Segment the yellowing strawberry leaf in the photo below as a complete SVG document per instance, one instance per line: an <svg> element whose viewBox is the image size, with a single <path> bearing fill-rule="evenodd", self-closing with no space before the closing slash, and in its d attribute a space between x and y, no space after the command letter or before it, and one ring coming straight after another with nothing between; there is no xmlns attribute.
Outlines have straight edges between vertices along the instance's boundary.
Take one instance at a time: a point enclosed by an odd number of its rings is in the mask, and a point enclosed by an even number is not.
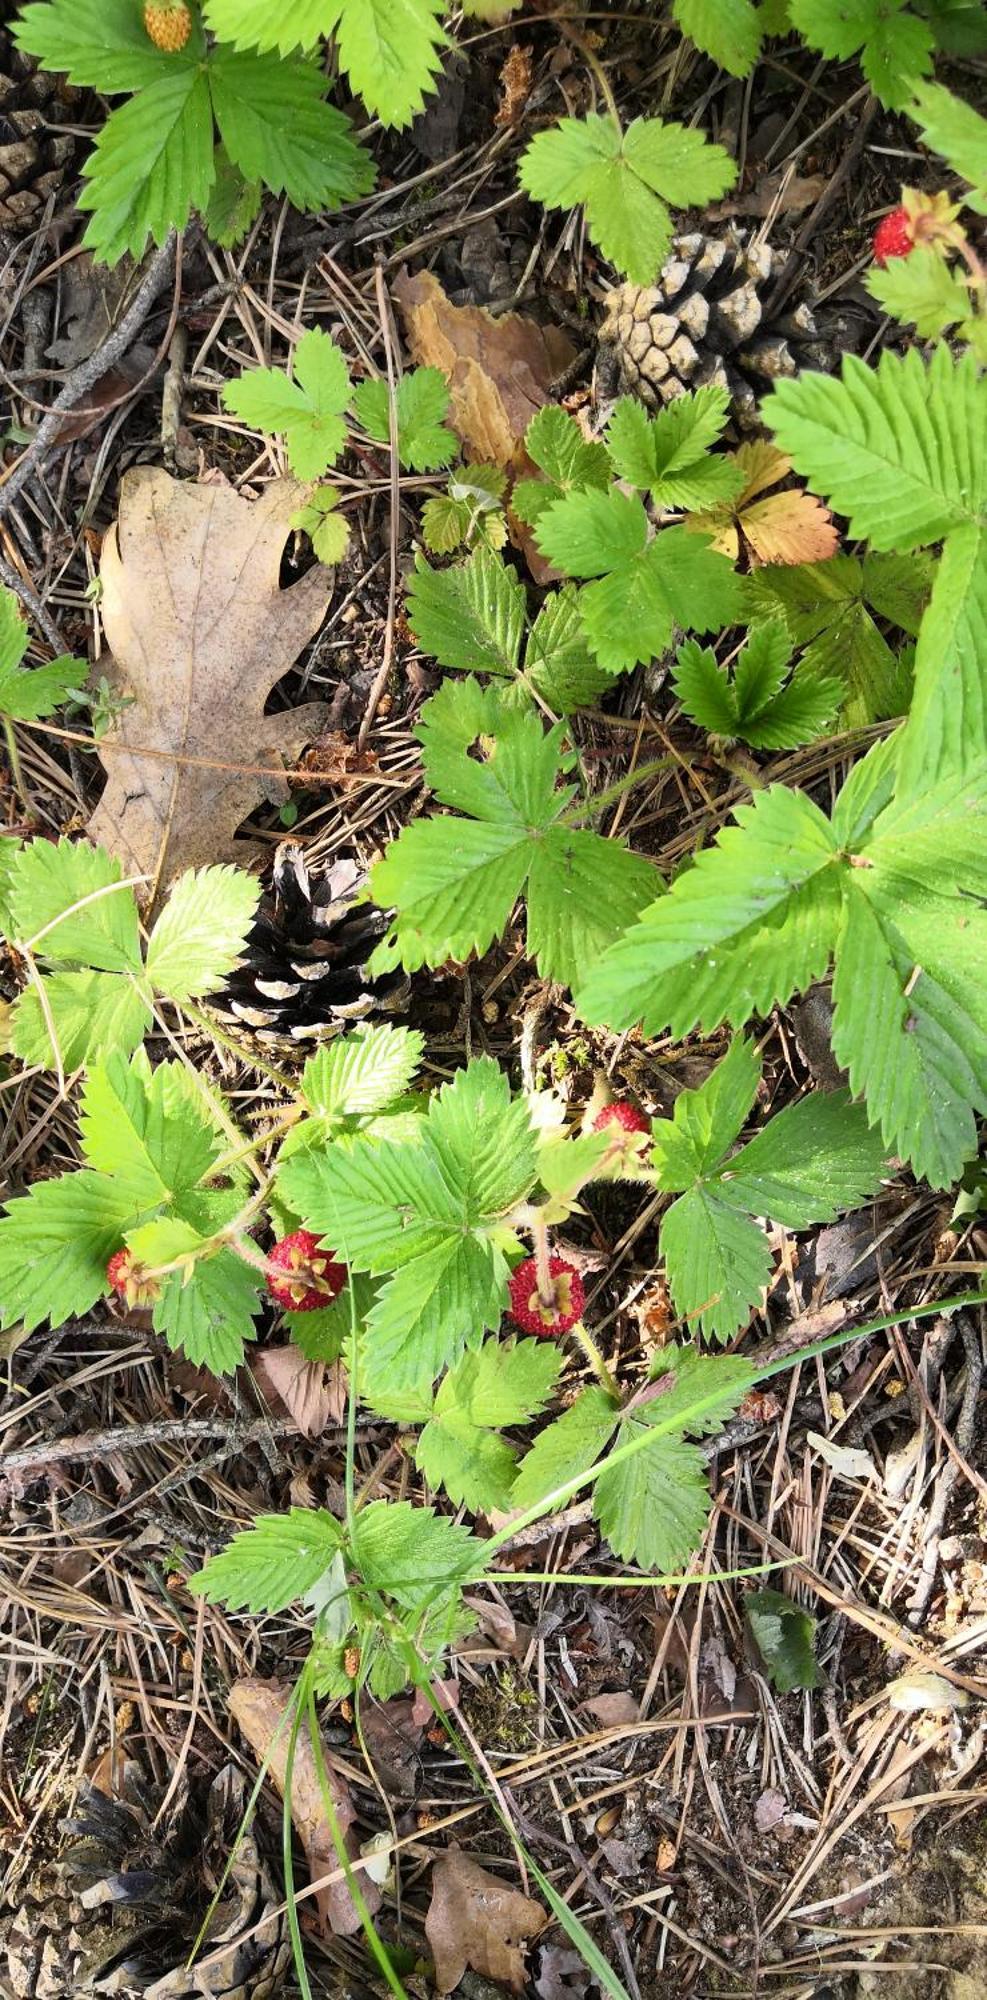
<svg viewBox="0 0 987 2000"><path fill-rule="evenodd" d="M458 455L459 445L454 433L445 426L450 398L448 384L440 369L433 367L418 367L402 376L396 388L396 433L398 457L404 469L423 472L446 466ZM383 444L390 442L389 389L386 378L367 379L358 385L353 394L353 407L359 422L370 438Z"/></svg>
<svg viewBox="0 0 987 2000"><path fill-rule="evenodd" d="M394 913L389 934L373 955L372 966L404 965L409 970L484 951L503 930L522 891L527 901L527 944L543 975L570 983L643 904L655 887L652 866L619 842L567 824L562 816L576 794L572 786L558 787L566 761L563 724L546 733L534 712L507 703L497 689L471 681L447 682L425 707L419 728L427 780L441 803L471 817L419 819L405 828L371 873L373 899Z"/></svg>
<svg viewBox="0 0 987 2000"><path fill-rule="evenodd" d="M593 114L583 119L562 118L554 128L536 135L522 155L519 175L522 188L550 209L584 206L587 231L602 253L625 275L640 284L652 283L671 243L672 225L668 205L699 206L724 194L737 177L735 164L723 149L706 141L701 133L661 119L635 119L624 133L612 118Z"/></svg>
<svg viewBox="0 0 987 2000"><path fill-rule="evenodd" d="M777 620L758 626L730 670L720 669L713 650L688 640L679 650L673 680L676 694L693 721L712 735L745 742L756 748L774 750L796 747L826 732L839 707L844 687L836 676L824 676L802 661L788 678L792 648L784 622Z"/></svg>
<svg viewBox="0 0 987 2000"><path fill-rule="evenodd" d="M507 1079L493 1062L484 1059L473 1063L430 1100L417 1143L402 1145L361 1137L316 1153L297 1153L280 1168L278 1186L290 1209L330 1242L347 1265L385 1280L367 1318L362 1389L372 1403L378 1386L384 1395L425 1386L498 1324L507 1293L503 1218L534 1184L535 1143L524 1100L512 1102Z"/></svg>
<svg viewBox="0 0 987 2000"><path fill-rule="evenodd" d="M302 479L318 479L340 454L346 439L346 425L343 414L351 398L351 382L345 358L330 337L316 328L304 334L294 350L292 378L275 369L257 369L223 386L223 404L252 427L274 434L283 434L292 470Z"/></svg>
<svg viewBox="0 0 987 2000"><path fill-rule="evenodd" d="M688 530L712 536L712 546L736 562L742 550L748 553L752 565L819 563L835 555L839 540L828 510L816 498L798 489L761 497L791 471L791 461L773 445L759 440L740 446L732 458L733 466L741 476L741 487L732 499L690 514L686 523Z"/></svg>

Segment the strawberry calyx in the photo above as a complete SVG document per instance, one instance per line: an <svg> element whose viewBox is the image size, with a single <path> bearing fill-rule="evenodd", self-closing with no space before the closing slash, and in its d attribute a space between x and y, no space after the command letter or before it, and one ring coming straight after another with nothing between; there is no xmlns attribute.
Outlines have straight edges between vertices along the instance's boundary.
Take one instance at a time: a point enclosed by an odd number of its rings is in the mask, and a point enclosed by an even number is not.
<svg viewBox="0 0 987 2000"><path fill-rule="evenodd" d="M146 1268L140 1265L128 1248L123 1246L111 1256L106 1267L106 1278L111 1288L125 1303L129 1308L145 1307L154 1303L160 1298L162 1289L160 1281L147 1273Z"/></svg>
<svg viewBox="0 0 987 2000"><path fill-rule="evenodd" d="M272 1298L287 1312L308 1312L327 1306L337 1297L347 1280L347 1267L335 1260L332 1253L313 1232L301 1228L278 1240L267 1254L267 1288Z"/></svg>
<svg viewBox="0 0 987 2000"><path fill-rule="evenodd" d="M581 1318L585 1303L585 1292L582 1279L574 1267L564 1259L553 1255L548 1261L551 1295L546 1297L539 1288L537 1263L535 1257L529 1257L516 1267L509 1282L510 1313L516 1325L524 1332L540 1337L556 1337L569 1331Z"/></svg>

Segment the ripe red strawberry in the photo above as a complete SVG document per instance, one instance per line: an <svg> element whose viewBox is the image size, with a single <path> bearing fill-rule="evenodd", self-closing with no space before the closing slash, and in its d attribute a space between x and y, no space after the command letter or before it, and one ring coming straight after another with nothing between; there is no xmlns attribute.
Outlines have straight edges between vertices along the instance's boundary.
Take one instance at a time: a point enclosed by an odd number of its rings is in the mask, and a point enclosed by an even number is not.
<svg viewBox="0 0 987 2000"><path fill-rule="evenodd" d="M145 30L154 46L167 53L177 53L186 46L192 31L192 15L185 0L146 0L143 12Z"/></svg>
<svg viewBox="0 0 987 2000"><path fill-rule="evenodd" d="M641 1133L650 1135L651 1130L650 1121L639 1109L627 1100L617 1100L603 1106L593 1119L592 1131L602 1131L612 1124L617 1126L627 1134Z"/></svg>
<svg viewBox="0 0 987 2000"><path fill-rule="evenodd" d="M526 1258L513 1272L509 1286L511 1317L523 1332L542 1337L553 1337L567 1332L581 1317L585 1302L585 1292L582 1280L575 1268L562 1258L553 1256L548 1260L554 1296L551 1302L543 1301L539 1294L536 1258Z"/></svg>
<svg viewBox="0 0 987 2000"><path fill-rule="evenodd" d="M125 1302L129 1307L146 1306L155 1302L161 1295L161 1286L158 1280L145 1276L128 1248L122 1247L109 1258L106 1268L106 1277L111 1287Z"/></svg>
<svg viewBox="0 0 987 2000"><path fill-rule="evenodd" d="M268 1253L268 1264L286 1275L280 1277L268 1270L267 1287L270 1294L284 1310L294 1312L312 1311L330 1304L342 1289L348 1277L347 1267L335 1261L318 1237L308 1230L303 1229L294 1232L276 1242Z"/></svg>
<svg viewBox="0 0 987 2000"><path fill-rule="evenodd" d="M899 206L882 218L876 229L873 240L873 256L876 263L883 268L890 259L909 255L915 247L915 238L912 218L904 207Z"/></svg>

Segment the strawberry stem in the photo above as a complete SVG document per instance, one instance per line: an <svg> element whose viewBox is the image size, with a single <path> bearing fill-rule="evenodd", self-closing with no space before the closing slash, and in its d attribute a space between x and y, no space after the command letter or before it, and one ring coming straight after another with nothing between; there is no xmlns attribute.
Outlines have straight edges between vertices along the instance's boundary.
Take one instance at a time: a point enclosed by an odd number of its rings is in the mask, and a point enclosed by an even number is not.
<svg viewBox="0 0 987 2000"><path fill-rule="evenodd" d="M620 1392L617 1382L602 1356L595 1342L582 1323L578 1321L569 1330L572 1338L577 1342L597 1379L606 1392L616 1403L620 1403Z"/></svg>

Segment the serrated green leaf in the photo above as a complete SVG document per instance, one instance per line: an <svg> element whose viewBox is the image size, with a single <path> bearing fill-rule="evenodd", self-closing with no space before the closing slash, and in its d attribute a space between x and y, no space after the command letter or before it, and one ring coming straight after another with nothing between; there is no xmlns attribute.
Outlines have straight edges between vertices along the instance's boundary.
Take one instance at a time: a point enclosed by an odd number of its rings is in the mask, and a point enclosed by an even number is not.
<svg viewBox="0 0 987 2000"><path fill-rule="evenodd" d="M960 274L949 266L941 254L931 245L916 244L908 257L892 257L884 268L874 265L865 277L866 288L891 318L914 326L922 338L935 338L970 316L973 303L970 289Z"/></svg>
<svg viewBox="0 0 987 2000"><path fill-rule="evenodd" d="M696 641L686 641L678 650L672 676L674 691L690 720L707 734L729 740L737 736L737 703L732 679L719 667L713 648L700 646Z"/></svg>
<svg viewBox="0 0 987 2000"><path fill-rule="evenodd" d="M701 1086L678 1093L671 1120L652 1120L652 1163L659 1187L672 1193L686 1190L695 1180L717 1166L739 1134L753 1106L763 1067L755 1044L740 1036L733 1039L728 1051Z"/></svg>
<svg viewBox="0 0 987 2000"><path fill-rule="evenodd" d="M511 496L512 511L525 523L533 524L547 505L567 491L585 487L606 488L611 478L609 455L603 443L588 442L575 419L557 405L546 404L536 414L525 433L525 451L545 476L540 479L525 479L517 482Z"/></svg>
<svg viewBox="0 0 987 2000"><path fill-rule="evenodd" d="M253 427L284 435L291 468L302 479L317 479L334 462L344 447L347 432L343 414L351 397L351 382L345 358L330 337L316 328L302 335L293 354L293 380L277 369L257 369L223 386L223 401L226 407Z"/></svg>
<svg viewBox="0 0 987 2000"><path fill-rule="evenodd" d="M110 95L142 88L170 71L194 69L201 60L204 44L201 28L194 21L191 37L182 51L171 53L158 49L146 34L141 9L131 0L34 0L20 10L12 31L15 46L38 58L41 69L66 74L72 83Z"/></svg>
<svg viewBox="0 0 987 2000"><path fill-rule="evenodd" d="M186 872L175 884L151 934L147 947L146 970L148 979L158 992L179 1003L217 990L239 962L255 915L260 893L257 881L233 867L219 865Z"/></svg>
<svg viewBox="0 0 987 2000"><path fill-rule="evenodd" d="M218 39L229 42L236 48L278 49L286 55L300 49L313 49L320 37L332 33L334 14L338 12L338 0L281 0L276 8L271 7L268 0L204 0L203 13L208 27Z"/></svg>
<svg viewBox="0 0 987 2000"><path fill-rule="evenodd" d="M551 1343L536 1339L490 1340L476 1352L467 1355L443 1380L435 1397L435 1413L443 1418L453 1410L464 1412L477 1427L493 1428L526 1422L546 1404L556 1386L562 1365L562 1352Z"/></svg>
<svg viewBox="0 0 987 2000"><path fill-rule="evenodd" d="M423 108L426 93L435 88L435 79L440 67L440 51L448 42L441 24L442 0L332 0L332 25L340 62L353 90L385 126L404 128Z"/></svg>
<svg viewBox="0 0 987 2000"><path fill-rule="evenodd" d="M179 1063L161 1064L152 1072L141 1052L131 1063L114 1051L92 1066L84 1084L80 1113L80 1141L87 1164L101 1173L112 1175L118 1188L129 1196L134 1214L173 1204L177 1196L193 1188L206 1176L218 1155L217 1132L189 1074Z"/></svg>
<svg viewBox="0 0 987 2000"><path fill-rule="evenodd" d="M249 182L261 182L274 193L284 193L297 208L313 211L333 209L370 191L376 172L369 154L354 140L349 120L324 100L325 80L317 65L303 58L275 56L269 53L239 52L221 44L211 52L209 82L216 122L227 153Z"/></svg>
<svg viewBox="0 0 987 2000"><path fill-rule="evenodd" d="M13 1019L13 1048L22 1061L50 1069L60 1067L67 1074L109 1049L130 1053L142 1040L152 1021L151 991L146 981L123 975L85 970L48 973L42 979L44 1006L34 983L26 988L15 1003Z"/></svg>
<svg viewBox="0 0 987 2000"><path fill-rule="evenodd" d="M581 615L579 592L572 584L546 596L529 634L524 659L524 681L552 711L564 715L589 704L613 685L613 676L601 665L589 648Z"/></svg>
<svg viewBox="0 0 987 2000"><path fill-rule="evenodd" d="M907 0L840 0L835 7L830 0L790 0L791 23L811 46L830 59L846 60L859 53L863 73L882 103L892 109L904 108L910 96L912 80L928 72L934 41L929 25L906 10Z"/></svg>
<svg viewBox="0 0 987 2000"><path fill-rule="evenodd" d="M516 1454L512 1447L491 1430L477 1427L464 1412L454 1409L440 1419L431 1419L425 1426L416 1444L415 1463L433 1490L444 1490L455 1506L465 1505L475 1513L507 1510L511 1503L511 1489L516 1471Z"/></svg>
<svg viewBox="0 0 987 2000"><path fill-rule="evenodd" d="M259 182L247 180L230 159L223 145L217 145L214 152L214 183L202 218L210 240L222 248L234 248L243 241L259 214L263 196L263 188Z"/></svg>
<svg viewBox="0 0 987 2000"><path fill-rule="evenodd" d="M788 1228L797 1229L831 1221L842 1212L859 1206L876 1192L886 1167L885 1149L880 1133L869 1126L864 1106L852 1103L848 1090L816 1091L778 1113L716 1176L719 1199L748 1213L764 1215Z"/></svg>
<svg viewBox="0 0 987 2000"><path fill-rule="evenodd" d="M716 841L603 957L577 993L577 1009L585 1020L627 1029L641 1019L648 1034L669 1028L679 1040L700 1024L708 1033L725 1019L738 1027L824 975L836 939L840 909L836 843L828 822L809 799L779 785L760 792L752 805L737 809L737 825L723 830Z"/></svg>
<svg viewBox="0 0 987 2000"><path fill-rule="evenodd" d="M417 367L401 377L396 392L396 436L399 461L405 469L422 472L446 466L458 455L459 446L455 435L445 424L450 397L446 378L437 367ZM353 406L358 420L371 439L385 444L390 442L390 394L386 378L364 380L354 391Z"/></svg>
<svg viewBox="0 0 987 2000"><path fill-rule="evenodd" d="M785 1594L770 1589L752 1593L745 1599L744 1610L751 1633L774 1687L780 1694L798 1689L813 1689L819 1685L820 1677L814 1654L816 1620Z"/></svg>
<svg viewBox="0 0 987 2000"><path fill-rule="evenodd" d="M718 65L736 77L745 78L751 73L760 51L762 27L758 12L752 0L674 0L673 13L680 30Z"/></svg>
<svg viewBox="0 0 987 2000"><path fill-rule="evenodd" d="M861 560L840 554L820 564L760 567L748 582L749 614L756 620L784 615L794 645L803 650L802 668L825 679L840 677L844 683L843 718L851 728L901 713L904 705L900 663L875 621L874 613L915 636L931 585L932 569L929 559L916 553L908 557L874 553Z"/></svg>
<svg viewBox="0 0 987 2000"><path fill-rule="evenodd" d="M463 1526L431 1509L406 1502L375 1501L359 1510L354 1517L351 1532L352 1555L362 1582L412 1610L439 1587L470 1579L483 1572L483 1544Z"/></svg>
<svg viewBox="0 0 987 2000"><path fill-rule="evenodd" d="M76 201L79 209L91 216L83 241L99 259L114 266L127 251L139 260L150 239L161 246L172 229L184 230L193 211L206 209L215 174L212 109L209 88L203 68L181 64L169 69L109 115L88 158L84 183Z"/></svg>
<svg viewBox="0 0 987 2000"><path fill-rule="evenodd" d="M16 942L29 946L41 961L56 964L82 964L101 971L142 973L142 965L137 910L132 886L123 884L123 871L118 861L101 848L64 839L55 844L39 839L20 848L14 865L9 900Z"/></svg>
<svg viewBox="0 0 987 2000"><path fill-rule="evenodd" d="M374 1287L364 1276L352 1272L346 1284L330 1305L302 1313L284 1312L283 1322L292 1342L309 1361L331 1363L346 1351L354 1332L360 1340L374 1296Z"/></svg>
<svg viewBox="0 0 987 2000"><path fill-rule="evenodd" d="M667 508L700 508L734 498L743 489L744 473L729 457L713 458L708 455L726 423L729 407L728 392L712 384L682 396L650 420L637 398L623 397L615 405L607 435L613 466L619 477L650 492L655 504Z"/></svg>
<svg viewBox="0 0 987 2000"><path fill-rule="evenodd" d="M446 570L435 570L419 555L407 586L407 617L415 641L444 666L458 670L512 676L518 669L525 619L525 593L515 570L489 548L480 547L464 562Z"/></svg>
<svg viewBox="0 0 987 2000"><path fill-rule="evenodd" d="M327 482L313 488L306 503L291 516L291 525L310 536L314 552L321 562L330 567L342 560L349 546L350 534L348 523L338 508L340 497L339 488Z"/></svg>
<svg viewBox="0 0 987 2000"><path fill-rule="evenodd" d="M899 756L899 782L902 793L916 792L951 773L958 780L987 756L987 680L983 668L983 634L987 617L987 513L983 521L954 529L947 539L935 572L931 599L921 622L915 660L914 694L902 737Z"/></svg>
<svg viewBox="0 0 987 2000"><path fill-rule="evenodd" d="M785 622L777 619L757 627L730 670L720 670L713 651L688 641L679 651L673 680L679 699L697 725L714 734L743 741L758 749L776 750L795 747L822 734L835 717L844 689L836 676L825 676L801 663L786 681L791 655L791 643Z"/></svg>
<svg viewBox="0 0 987 2000"><path fill-rule="evenodd" d="M668 1209L661 1224L660 1245L676 1313L688 1322L690 1332L703 1332L708 1338L724 1341L732 1337L746 1322L770 1276L773 1260L765 1233L748 1215L736 1211L720 1199L716 1184L697 1183Z"/></svg>
<svg viewBox="0 0 987 2000"><path fill-rule="evenodd" d="M47 1320L55 1328L86 1312L108 1289L105 1264L122 1243L125 1229L135 1219L128 1195L102 1174L83 1171L36 1183L27 1193L10 1201L0 1222L0 1324L6 1327L20 1320L28 1332Z"/></svg>
<svg viewBox="0 0 987 2000"><path fill-rule="evenodd" d="M583 1391L565 1413L542 1431L522 1460L511 1496L512 1507L525 1510L541 1501L571 1478L595 1465L616 1431L620 1421L618 1408L603 1388L592 1387Z"/></svg>
<svg viewBox="0 0 987 2000"><path fill-rule="evenodd" d="M938 345L927 367L914 348L902 357L886 350L873 371L854 356L844 357L841 378L809 373L778 383L763 407L764 417L795 466L836 510L848 516L850 536L870 541L874 549L905 551L940 539L956 526L979 519L987 508L987 377L980 375L971 354L956 362L945 345Z"/></svg>
<svg viewBox="0 0 987 2000"><path fill-rule="evenodd" d="M569 982L645 903L655 884L651 865L617 842L559 824L559 816L572 799L572 789L556 789L563 759L561 725L546 733L535 713L509 705L494 688L481 689L475 682L447 683L425 707L419 729L427 777L440 801L475 816L470 821L435 818L406 827L371 873L373 899L395 913L391 932L371 964L400 962L410 969L485 950L506 925L518 896L527 888L528 944L544 976ZM475 741L484 747L479 760L468 753Z"/></svg>
<svg viewBox="0 0 987 2000"><path fill-rule="evenodd" d="M306 1062L301 1081L301 1094L310 1111L329 1127L345 1119L367 1118L387 1109L409 1088L424 1052L424 1038L419 1032L387 1025L362 1025L322 1047Z"/></svg>
<svg viewBox="0 0 987 2000"><path fill-rule="evenodd" d="M254 1614L275 1614L308 1594L320 1581L341 1548L342 1526L323 1509L293 1508L284 1514L258 1516L250 1528L236 1535L228 1547L187 1580L190 1592L212 1603L223 1603L231 1610L247 1610Z"/></svg>
<svg viewBox="0 0 987 2000"><path fill-rule="evenodd" d="M635 283L652 283L668 249L673 234L667 202L684 206L701 205L726 192L736 177L736 166L722 148L709 144L701 133L660 119L635 119L623 134L611 118L593 114L583 119L564 118L553 128L534 137L522 155L519 173L522 188L550 209L584 205L587 231L602 253Z"/></svg>
<svg viewBox="0 0 987 2000"><path fill-rule="evenodd" d="M615 1555L644 1567L671 1575L682 1569L702 1538L710 1510L709 1479L698 1447L679 1438L663 1438L624 1463L604 1470L594 1488L594 1511L602 1532ZM627 1419L618 1430L616 1442L618 1447L640 1435L644 1425L635 1419Z"/></svg>
<svg viewBox="0 0 987 2000"><path fill-rule="evenodd" d="M74 687L78 687L85 679L88 669L84 662L65 656L35 668L25 669L21 664L28 646L28 630L15 593L0 587L0 714L17 721L37 720L51 713Z"/></svg>
<svg viewBox="0 0 987 2000"><path fill-rule="evenodd" d="M987 119L939 83L918 82L913 85L911 100L905 107L910 117L918 124L926 143L944 158L952 170L969 184L963 203L979 215L987 215ZM984 19L982 6L974 8L983 29Z"/></svg>

